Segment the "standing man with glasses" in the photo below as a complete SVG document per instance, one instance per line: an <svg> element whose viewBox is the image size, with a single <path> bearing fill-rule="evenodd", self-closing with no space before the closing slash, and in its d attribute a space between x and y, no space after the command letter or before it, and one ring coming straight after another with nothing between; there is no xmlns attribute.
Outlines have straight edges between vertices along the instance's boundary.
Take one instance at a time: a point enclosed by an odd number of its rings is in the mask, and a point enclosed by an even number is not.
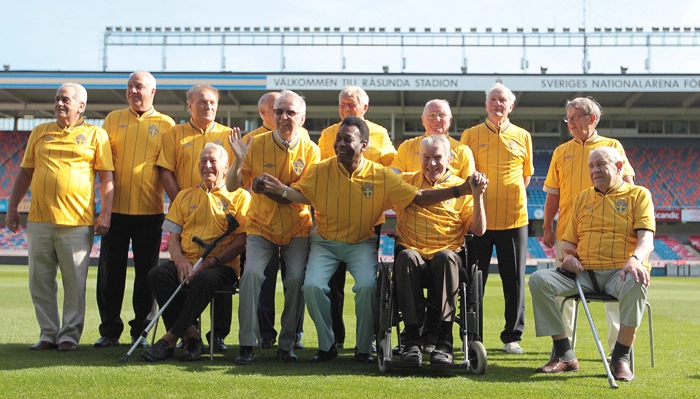
<svg viewBox="0 0 700 399"><path fill-rule="evenodd" d="M261 338L261 345L262 349L268 349L272 347L276 341L277 337L277 332L275 329L275 296L278 270L280 270L283 280L286 273L286 264L278 257L273 256L265 270L265 279L261 288L258 312L258 319ZM280 97L280 92L268 92L261 96L258 102L259 115L263 122L262 126L246 134L242 137L244 144L249 145L252 138L258 135L266 132L275 130L276 126L274 108L275 101ZM297 338L293 350L299 350L304 348L301 341L303 334L303 313L297 325ZM297 131L302 137L309 138L307 129L299 125Z"/></svg>
<svg viewBox="0 0 700 399"><path fill-rule="evenodd" d="M483 285L486 285L493 247L495 246L498 259L498 268L502 281L505 304L505 325L500 337L504 345L502 350L512 354L522 354L523 350L520 345L525 324L525 301L524 282L527 252L528 220L526 188L534 171L531 137L529 132L510 123L509 116L515 106L515 96L509 88L497 82L493 87L486 92L486 109L488 116L484 123L465 130L460 141L470 147L475 158L477 171L484 173L492 185L484 195L487 225L486 233L482 236L477 236L468 243L468 264L478 263L478 267L483 273Z"/></svg>
<svg viewBox="0 0 700 399"><path fill-rule="evenodd" d="M598 135L596 128L602 115L600 104L590 97L579 97L567 102L566 107L567 116L565 120L573 139L557 147L554 151L543 189L547 194L544 211L544 243L548 248L556 247L556 267L561 266L563 255L562 249L564 244L563 237L569 222L576 195L593 186L586 166L591 151L600 147L612 147L620 153L623 161L622 179L627 183L634 184L634 172L619 141ZM605 306L608 326L608 342L611 352L615 344L619 329L619 304L607 302ZM567 336L572 337L574 304L571 300L562 314ZM559 217L555 233L554 220L558 210Z"/></svg>
<svg viewBox="0 0 700 399"><path fill-rule="evenodd" d="M360 86L348 85L339 93L339 113L341 121L323 130L319 139L319 145L322 160L328 159L335 156L334 143L339 129L343 120L350 115L364 120L369 130L369 142L363 157L387 167L391 165L396 153L386 128L363 118L369 108L369 96ZM342 348L344 344L345 334L345 326L343 320L344 292L346 277L346 264L341 262L330 283L331 290L329 294L331 301L331 314L333 321L333 328L338 346ZM375 234L379 237L381 232L381 228L385 220L383 214L375 227Z"/></svg>
<svg viewBox="0 0 700 399"><path fill-rule="evenodd" d="M245 145L238 132L234 131L229 139L236 157L227 174L226 181L228 190L234 190L240 187L253 188L251 207L247 215L248 220L245 269L240 280L240 301L238 313L240 329L239 333L240 353L234 362L238 365L254 365L253 349L259 336L258 307L261 287L265 279L264 272L271 259L281 256L287 268L283 281L285 298L276 357L283 362L297 362L298 358L293 350L297 335L296 330L298 321L305 310L302 289L309 251L309 233L312 227L311 209L308 205L292 203L286 198L286 192L280 195L264 194L254 188L261 183L261 176L266 173L289 185L299 180L307 171L309 167L319 161L320 153L316 144L298 134L298 129L305 122L306 104L302 97L292 91L284 90L275 102L274 112L276 129L253 137L249 145Z"/></svg>

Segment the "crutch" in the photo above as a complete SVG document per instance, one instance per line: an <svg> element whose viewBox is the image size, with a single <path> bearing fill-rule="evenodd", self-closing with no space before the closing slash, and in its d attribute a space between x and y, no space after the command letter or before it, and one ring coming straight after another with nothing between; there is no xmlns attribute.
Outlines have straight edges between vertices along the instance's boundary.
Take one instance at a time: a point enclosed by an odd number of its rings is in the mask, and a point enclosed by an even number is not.
<svg viewBox="0 0 700 399"><path fill-rule="evenodd" d="M581 286L578 277L575 280L579 295L589 322L592 332L596 342L597 347L604 365L608 381L611 389L617 389L618 387L615 381L613 376L609 365L607 361L605 352L603 348L598 335L587 303Z"/></svg>
<svg viewBox="0 0 700 399"><path fill-rule="evenodd" d="M203 253L193 267L193 272L199 266L213 249L217 246L239 226L239 224L231 214L227 214L226 216L228 223L227 230L220 236L210 244L206 245ZM183 287L185 283L181 283L164 305L163 305L155 316L141 334L141 337L146 338L150 330L157 322L163 312ZM126 363L131 355L140 342L140 339L136 339L129 351L120 360L121 363ZM191 240L200 245L205 244L200 238L195 236Z"/></svg>

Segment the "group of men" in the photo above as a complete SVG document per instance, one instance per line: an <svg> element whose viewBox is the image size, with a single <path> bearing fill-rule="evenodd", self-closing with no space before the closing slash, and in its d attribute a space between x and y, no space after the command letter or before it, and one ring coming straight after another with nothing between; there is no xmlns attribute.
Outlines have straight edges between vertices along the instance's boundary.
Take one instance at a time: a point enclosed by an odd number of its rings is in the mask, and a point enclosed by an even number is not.
<svg viewBox="0 0 700 399"><path fill-rule="evenodd" d="M356 325L355 360L372 364L376 311L376 281L378 242L385 211L393 207L397 215L397 253L395 271L399 307L404 314L406 339L401 358L404 362L420 362L424 350L432 363L453 363L452 330L456 310L455 297L467 232L476 236L467 245L467 263L477 264L487 278L494 245L505 298L505 326L500 336L504 352L520 353L525 316L524 283L528 222L525 190L534 171L530 133L508 121L516 101L513 92L499 82L486 92L487 121L464 131L459 142L449 136L452 116L447 100L428 100L421 119L427 134L403 142L396 152L385 128L364 119L370 102L365 90L349 85L339 94L340 123L323 130L317 146L303 127L307 110L304 98L290 90L263 95L258 105L263 127L247 134L216 123L218 90L203 83L186 92L191 119L181 125L153 109L156 79L145 70L131 73L126 91L129 108L108 114L102 129L83 123L87 94L82 86L70 83L60 86L56 98L56 122L40 125L32 132L8 207L7 226L16 232L19 225L18 204L31 186L32 201L27 224L30 290L41 330L40 341L28 349L76 350L83 327L87 268L93 235L102 235L97 294L101 320L97 349L118 345L124 326L121 317L129 242L133 246L135 274L133 303L135 318L130 322L132 343L145 347L141 357L154 362L171 358L180 339L185 350L183 360L201 360L203 346L201 334L193 325L216 291L239 282L239 351L235 364L253 365L255 346L271 347L277 340L276 357L283 362L298 362L305 305L317 329L318 350L310 362L323 362L335 358L346 337L342 316L346 269L354 278ZM622 181L634 175L619 142L598 136L595 129L602 111L592 99L578 98L567 104L567 122L574 139L556 149L544 189L548 192L545 215L545 244L554 245L553 218L559 212L556 238L561 270L579 275L584 288L608 291L620 299L620 330L612 351L613 370L620 379L632 380L628 355L642 311L649 279L647 258L653 247L653 206L647 190ZM541 271L530 278L537 335L551 335L555 341L551 360L537 372L552 373L579 369L556 307L556 298L572 294L573 280L561 273ZM163 315L167 333L152 347L140 336L155 302L162 307L180 284L190 289L174 298ZM217 329L206 335L217 351L226 351L224 339L230 330L232 311L230 299L216 308ZM281 269L285 298L278 337L274 327L274 294L277 270ZM238 222L234 232L198 264L204 249L191 239L210 242L227 230L227 214ZM169 232L170 261L157 266L161 229ZM65 293L63 323L58 318L56 268L61 268ZM102 208L93 223L94 174L100 177ZM440 305L440 311L426 313L421 305L424 286ZM172 202L168 214L164 215L164 190Z"/></svg>

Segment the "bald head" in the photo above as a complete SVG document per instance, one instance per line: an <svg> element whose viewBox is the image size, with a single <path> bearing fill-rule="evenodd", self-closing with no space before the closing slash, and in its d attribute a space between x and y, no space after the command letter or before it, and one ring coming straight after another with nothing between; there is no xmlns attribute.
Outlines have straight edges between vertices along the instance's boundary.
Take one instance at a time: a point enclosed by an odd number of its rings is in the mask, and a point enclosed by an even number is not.
<svg viewBox="0 0 700 399"><path fill-rule="evenodd" d="M264 125L268 127L274 128L276 127L274 119L274 105L276 101L280 96L280 93L276 92L270 92L265 94L259 99L258 104L259 114L263 121Z"/></svg>

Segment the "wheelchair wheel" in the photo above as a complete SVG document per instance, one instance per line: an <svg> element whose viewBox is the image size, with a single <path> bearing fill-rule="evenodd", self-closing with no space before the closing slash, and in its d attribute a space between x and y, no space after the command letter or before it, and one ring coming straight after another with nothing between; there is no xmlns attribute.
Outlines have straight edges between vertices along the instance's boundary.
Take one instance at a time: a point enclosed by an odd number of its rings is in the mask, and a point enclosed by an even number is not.
<svg viewBox="0 0 700 399"><path fill-rule="evenodd" d="M377 353L379 370L384 373L389 371L391 362L392 350L391 342L393 307L391 277L391 270L389 265L382 265L379 275L379 330L377 336Z"/></svg>
<svg viewBox="0 0 700 399"><path fill-rule="evenodd" d="M469 354L470 368L473 374L480 375L485 374L487 367L487 355L486 350L484 346L481 342L477 341L472 341L469 350Z"/></svg>

